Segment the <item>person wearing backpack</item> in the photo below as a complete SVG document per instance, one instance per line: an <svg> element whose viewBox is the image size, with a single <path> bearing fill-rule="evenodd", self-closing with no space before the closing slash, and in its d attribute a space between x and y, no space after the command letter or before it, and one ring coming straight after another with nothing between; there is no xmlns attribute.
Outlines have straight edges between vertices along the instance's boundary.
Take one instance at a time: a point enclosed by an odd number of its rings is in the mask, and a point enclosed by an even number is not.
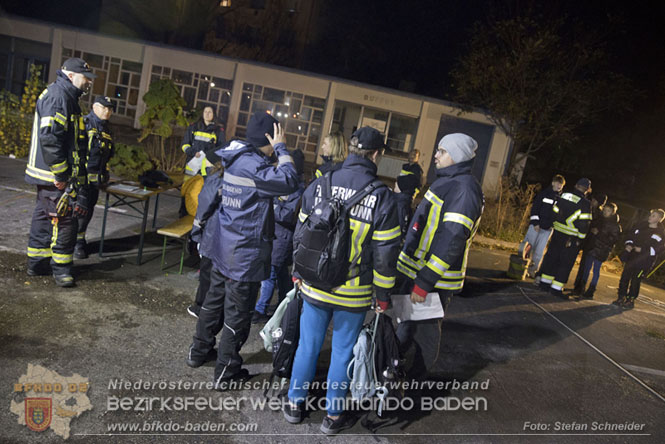
<svg viewBox="0 0 665 444"><path fill-rule="evenodd" d="M250 373L242 367L243 360L239 353L249 334L253 310L261 282L270 275L270 261L274 228L273 198L290 194L298 188L298 176L291 156L285 145L286 136L283 129L276 119L264 112L256 112L248 122L246 142L237 140L217 152L221 156L224 169L220 207L207 223L204 235L211 234L210 240L203 250L208 253L213 265L210 277L210 285L199 314L196 329L186 362L191 367L214 359L216 335L221 319L223 324L214 374L215 390L227 390L230 381L247 379ZM271 158L274 152L277 158L277 165L273 165Z"/></svg>
<svg viewBox="0 0 665 444"><path fill-rule="evenodd" d="M363 127L353 133L349 145L349 153L340 170L324 174L322 178L315 179L305 191L294 239L294 276L299 282L303 303L300 325L300 337L294 360L288 395L283 410L286 421L296 424L303 420L303 403L315 374L317 361L329 324L333 321L332 352L327 379L327 412L320 429L324 434L334 434L353 425L353 419L343 413L349 381L347 370L366 312L372 305L372 292L376 293L378 311L387 309L391 290L395 282L395 268L400 242L400 229L394 195L386 186L377 182L377 164L385 147L383 136L373 128ZM349 230L348 249L341 249L318 256L311 241L317 227L310 224L329 210L325 205L334 206L334 197L343 202L358 200L358 192L365 196L348 210L348 226ZM315 285L302 276L302 255L309 255L321 264L321 270L329 270L325 264L344 269L342 275L350 278L340 284L319 282ZM345 239L337 239L340 245L345 243ZM335 263L341 257L341 263Z"/></svg>
<svg viewBox="0 0 665 444"><path fill-rule="evenodd" d="M453 294L460 292L463 287L468 254L472 239L478 227L484 204L484 197L480 186L471 172L478 143L467 134L455 133L444 136L440 141L434 157L437 178L431 186L418 206L411 221L397 264L397 270L401 273L402 289L409 294L412 303L422 303L437 293L444 312ZM424 320L405 320L398 325L397 334L404 354L411 346L415 346L415 359L412 371L412 376L420 376L430 372L438 357L441 334L442 317Z"/></svg>

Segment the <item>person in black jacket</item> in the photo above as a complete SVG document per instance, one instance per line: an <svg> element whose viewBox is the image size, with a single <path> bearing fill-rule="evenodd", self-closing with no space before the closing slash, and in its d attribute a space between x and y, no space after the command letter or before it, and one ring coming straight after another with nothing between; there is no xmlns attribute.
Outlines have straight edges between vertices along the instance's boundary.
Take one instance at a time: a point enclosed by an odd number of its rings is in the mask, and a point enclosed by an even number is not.
<svg viewBox="0 0 665 444"><path fill-rule="evenodd" d="M665 214L665 209L656 209L651 211L647 221L639 224L631 231L625 243L625 251L619 256L624 263L624 269L621 276L618 291L618 298L613 303L627 309L633 308L635 300L639 294L641 280L654 264L657 257L665 248L665 229L662 224Z"/></svg>
<svg viewBox="0 0 665 444"><path fill-rule="evenodd" d="M298 188L291 194L274 198L275 229L271 259L271 269L269 278L261 282L260 295L255 307L252 323L266 322L270 317L267 313L268 306L276 286L278 293L278 301L282 301L293 286L289 272L289 266L292 262L293 242L293 236L296 225L298 212L301 198L305 189L304 182L304 153L298 149L291 152L291 153L299 180Z"/></svg>
<svg viewBox="0 0 665 444"><path fill-rule="evenodd" d="M584 298L592 299L596 288L602 263L607 260L611 252L619 238L621 233L621 228L616 204L612 203L604 204L601 215L598 219L593 219L587 243L588 254L585 260L579 268L583 270L580 283ZM593 278L588 288L584 291L591 269L593 269Z"/></svg>
<svg viewBox="0 0 665 444"><path fill-rule="evenodd" d="M563 292L563 288L567 281L578 254L582 241L586 238L592 217L590 202L584 197L591 189L591 181L585 177L577 181L574 190L570 192L563 193L555 204L552 210L557 214L553 223L554 232L541 267L540 285L543 290L563 299L569 299Z"/></svg>
<svg viewBox="0 0 665 444"><path fill-rule="evenodd" d="M97 96L93 104L92 111L85 117L85 122L88 139L88 148L86 168L89 187L88 206L89 210L86 216L78 219L78 226L77 239L74 252L74 259L84 259L88 257L87 246L85 238L87 228L92 218L99 195L99 187L107 184L109 180L109 171L108 162L114 154L114 145L112 136L109 126L109 120L115 109L115 104L109 97Z"/></svg>
<svg viewBox="0 0 665 444"><path fill-rule="evenodd" d="M189 126L186 131L182 144L182 149L186 156L185 174L191 176L199 174L205 177L211 169L214 164L220 161L220 157L215 152L225 144L225 133L221 126L215 123L215 115L212 107L206 106L203 110L201 119ZM202 163L198 168L190 165L190 160L204 156Z"/></svg>
<svg viewBox="0 0 665 444"><path fill-rule="evenodd" d="M404 354L413 346L415 355L411 372L413 376L423 376L430 372L438 357L441 337L442 316L438 310L432 310L441 307L444 314L453 295L461 291L464 284L468 255L473 237L477 231L484 205L484 197L480 185L471 172L478 143L465 133L446 134L440 141L434 159L437 177L418 206L412 219L397 264L397 269L401 275L400 294L410 294L410 303L415 304L424 303L428 297L431 304L430 311L434 312L429 319L405 320L398 325L397 334Z"/></svg>
<svg viewBox="0 0 665 444"><path fill-rule="evenodd" d="M534 278L540 266L545 249L552 233L552 225L554 218L553 206L560 195L565 183L565 178L561 175L557 174L552 178L551 187L546 188L536 195L531 208L530 223L524 239L518 248L521 254L528 245L531 245L530 254L531 262L528 268L528 273L529 277Z"/></svg>
<svg viewBox="0 0 665 444"><path fill-rule="evenodd" d="M412 206L413 200L419 193L422 186L423 175L423 171L418 162L420 155L419 150L413 150L409 155L408 163L403 164L402 169L397 179L395 188L397 203L398 214L403 238L405 234L412 216Z"/></svg>
<svg viewBox="0 0 665 444"><path fill-rule="evenodd" d="M593 192L590 198L590 200L592 211L592 220L590 225L589 234L582 244L582 255L579 266L574 285L573 294L580 297L583 294L586 281L582 282L582 277L584 273L584 263L585 265L589 253L593 245L594 231L597 231L603 219L603 209L607 199L607 194Z"/></svg>
<svg viewBox="0 0 665 444"><path fill-rule="evenodd" d="M71 272L78 223L76 218L85 216L88 210L87 195L87 176L85 166L87 147L87 136L79 102L79 97L87 91L96 75L85 61L79 58L71 58L65 61L56 78L41 94L37 100L29 157L25 172L25 181L37 187L37 203L32 219L28 244L28 261L27 274L31 276L53 274L57 286L71 287L75 284ZM58 213L57 204L69 186L73 189L68 196L78 192L73 208Z"/></svg>
<svg viewBox="0 0 665 444"><path fill-rule="evenodd" d="M344 161L348 155L348 151L344 135L338 131L333 131L324 138L321 147L321 157L323 162L315 172L315 178L319 178L329 171L335 171L341 168Z"/></svg>

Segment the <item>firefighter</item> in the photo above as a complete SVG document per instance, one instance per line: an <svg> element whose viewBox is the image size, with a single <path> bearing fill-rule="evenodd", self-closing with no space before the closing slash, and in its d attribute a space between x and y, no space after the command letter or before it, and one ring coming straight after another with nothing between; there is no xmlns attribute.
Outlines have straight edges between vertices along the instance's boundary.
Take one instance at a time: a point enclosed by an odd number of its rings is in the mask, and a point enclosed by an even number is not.
<svg viewBox="0 0 665 444"><path fill-rule="evenodd" d="M405 234L412 216L412 209L413 199L419 194L423 179L423 171L418 163L420 155L419 150L415 149L409 153L408 163L403 164L399 175L397 178L394 190L396 194L398 215L403 238Z"/></svg>
<svg viewBox="0 0 665 444"><path fill-rule="evenodd" d="M227 390L229 381L248 379L248 370L242 367L243 361L239 351L249 335L252 315L262 280L269 278L272 243L274 236L274 219L273 198L294 192L298 186L298 178L293 161L285 145L286 137L283 129L272 116L264 112L256 112L248 123L246 141L235 140L216 153L221 156L224 169L220 208L212 215L206 225L204 236L211 234L209 244L203 239L202 254L208 254L212 262L210 285L199 314L196 329L186 362L189 367L197 367L215 358L216 333L223 318L223 325L214 376L216 390ZM277 156L277 166L272 165L272 154Z"/></svg>
<svg viewBox="0 0 665 444"><path fill-rule="evenodd" d="M460 292L464 284L467 259L472 239L478 228L484 204L484 198L480 185L471 173L478 143L467 134L455 133L444 136L440 141L434 158L437 178L426 193L411 220L397 264L397 269L401 274L400 293L410 294L411 302L415 304L425 302L427 297L437 297L444 312L454 293ZM404 354L411 348L415 347L415 358L410 372L413 377L423 377L430 372L438 357L441 334L442 319L440 315L426 320L405 320L398 325L397 333Z"/></svg>
<svg viewBox="0 0 665 444"><path fill-rule="evenodd" d="M555 215L553 226L554 231L548 249L541 266L540 287L545 291L549 291L554 295L568 300L568 296L563 294L563 290L576 259L583 241L586 237L592 219L591 204L585 197L591 189L591 181L585 178L578 180L572 192L563 193L556 202L553 208Z"/></svg>
<svg viewBox="0 0 665 444"><path fill-rule="evenodd" d="M114 152L114 143L109 127L109 120L115 109L115 104L109 97L97 96L92 106L92 110L86 117L86 130L88 138L88 148L86 168L89 187L88 212L86 216L78 219L78 229L76 245L74 251L74 259L84 259L88 257L87 246L85 238L86 230L93 215L94 209L99 197L99 187L105 186L109 180L109 168L108 163Z"/></svg>
<svg viewBox="0 0 665 444"><path fill-rule="evenodd" d="M79 58L69 58L57 72L57 79L44 90L37 100L29 158L25 173L25 181L37 186L37 202L32 220L28 244L28 263L27 272L30 276L53 274L57 286L71 287L75 284L71 271L78 224L76 217L84 217L88 209L86 184L87 180L85 166L87 146L87 137L79 103L80 96L86 92L96 76L86 62Z"/></svg>
<svg viewBox="0 0 665 444"><path fill-rule="evenodd" d="M647 221L639 223L632 229L625 242L625 250L621 253L620 258L624 263L624 269L621 276L618 289L618 297L614 304L626 309L632 309L639 294L641 280L652 268L658 256L665 248L665 229L662 224L665 217L665 209L655 209L650 212Z"/></svg>
<svg viewBox="0 0 665 444"><path fill-rule="evenodd" d="M373 292L377 299L377 312L388 308L391 290L395 283L395 268L400 242L400 230L393 193L386 186L378 186L351 209L349 216L351 231L349 261L354 265L349 272L349 279L342 285L329 290L318 288L304 280L298 280L303 298L303 306L300 321L301 334L295 355L288 396L289 403L284 403L283 414L288 423L296 424L303 420L305 400L316 370L316 365L328 328L332 322L332 349L327 381L327 415L323 420L320 430L327 435L335 434L352 425L352 417L344 414L344 407L339 401L345 398L349 382L347 368L353 356L353 350L367 312L371 306ZM331 194L346 201L377 178L377 165L385 148L384 138L375 128L361 127L352 134L349 145L349 154L339 170L333 171L330 176ZM319 210L315 205L323 196L323 181L329 178L325 173L323 177L314 180L304 193L293 245L296 252L307 234L300 229L310 214Z"/></svg>
<svg viewBox="0 0 665 444"><path fill-rule="evenodd" d="M185 174L189 176L200 174L205 177L211 170L214 164L220 160L219 156L215 152L225 144L225 133L221 126L215 123L215 114L212 106L206 106L203 110L202 117L187 128L181 147L186 156ZM195 158L200 158L204 157L201 164L198 168L190 166L190 161Z"/></svg>
<svg viewBox="0 0 665 444"><path fill-rule="evenodd" d="M555 214L553 211L554 204L559 197L565 184L565 178L561 175L557 174L552 179L551 186L538 193L534 200L531 208L530 223L524 239L520 244L519 249L520 254L523 254L528 244L531 245L530 254L531 262L528 268L528 276L534 279L541 263L545 249L552 233L552 225Z"/></svg>

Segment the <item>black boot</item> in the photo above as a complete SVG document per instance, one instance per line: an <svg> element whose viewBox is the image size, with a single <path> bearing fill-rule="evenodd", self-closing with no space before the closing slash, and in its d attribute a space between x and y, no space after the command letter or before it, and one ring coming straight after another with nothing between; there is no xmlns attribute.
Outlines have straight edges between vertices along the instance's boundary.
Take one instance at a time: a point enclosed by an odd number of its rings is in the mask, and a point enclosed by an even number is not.
<svg viewBox="0 0 665 444"><path fill-rule="evenodd" d="M621 306L624 302L626 297L625 295L618 295L617 299L611 303L614 305Z"/></svg>
<svg viewBox="0 0 665 444"><path fill-rule="evenodd" d="M593 299L596 287L592 285L590 285L587 290L583 293L583 297L589 299Z"/></svg>
<svg viewBox="0 0 665 444"><path fill-rule="evenodd" d="M571 294L574 296L582 296L584 292L584 285L581 284L581 282L576 282L575 286L572 291Z"/></svg>

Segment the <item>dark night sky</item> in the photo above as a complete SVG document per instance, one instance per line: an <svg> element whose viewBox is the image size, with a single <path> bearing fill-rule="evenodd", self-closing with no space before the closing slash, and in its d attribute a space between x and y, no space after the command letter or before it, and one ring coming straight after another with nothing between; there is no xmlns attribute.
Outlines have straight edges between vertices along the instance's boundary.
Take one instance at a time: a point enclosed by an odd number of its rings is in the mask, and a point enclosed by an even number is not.
<svg viewBox="0 0 665 444"><path fill-rule="evenodd" d="M447 0L383 0L379 1L329 0L324 3L319 30L322 37L305 59L304 69L392 88L409 85L413 92L449 100L452 95L448 73L466 49L473 23L486 21L489 16L502 17L530 12L546 17L567 16L587 24L591 28L607 29L607 40L612 69L629 77L642 94L635 97L632 112L621 115L610 112L598 122L583 129L580 140L572 147L585 153L576 171L566 171L572 175L581 175L587 170L608 188L622 187L620 194L642 192L641 188L656 188L665 197L665 185L659 185L660 168L665 165L665 25L665 2L654 1L578 0L551 1ZM99 11L102 1L39 0L33 1L3 0L2 11L53 22L94 29L99 25ZM541 180L553 171L535 162L528 174L530 179ZM552 165L552 159L545 153L540 163ZM607 28L608 17L614 17L619 24ZM625 183L634 183L628 193Z"/></svg>

